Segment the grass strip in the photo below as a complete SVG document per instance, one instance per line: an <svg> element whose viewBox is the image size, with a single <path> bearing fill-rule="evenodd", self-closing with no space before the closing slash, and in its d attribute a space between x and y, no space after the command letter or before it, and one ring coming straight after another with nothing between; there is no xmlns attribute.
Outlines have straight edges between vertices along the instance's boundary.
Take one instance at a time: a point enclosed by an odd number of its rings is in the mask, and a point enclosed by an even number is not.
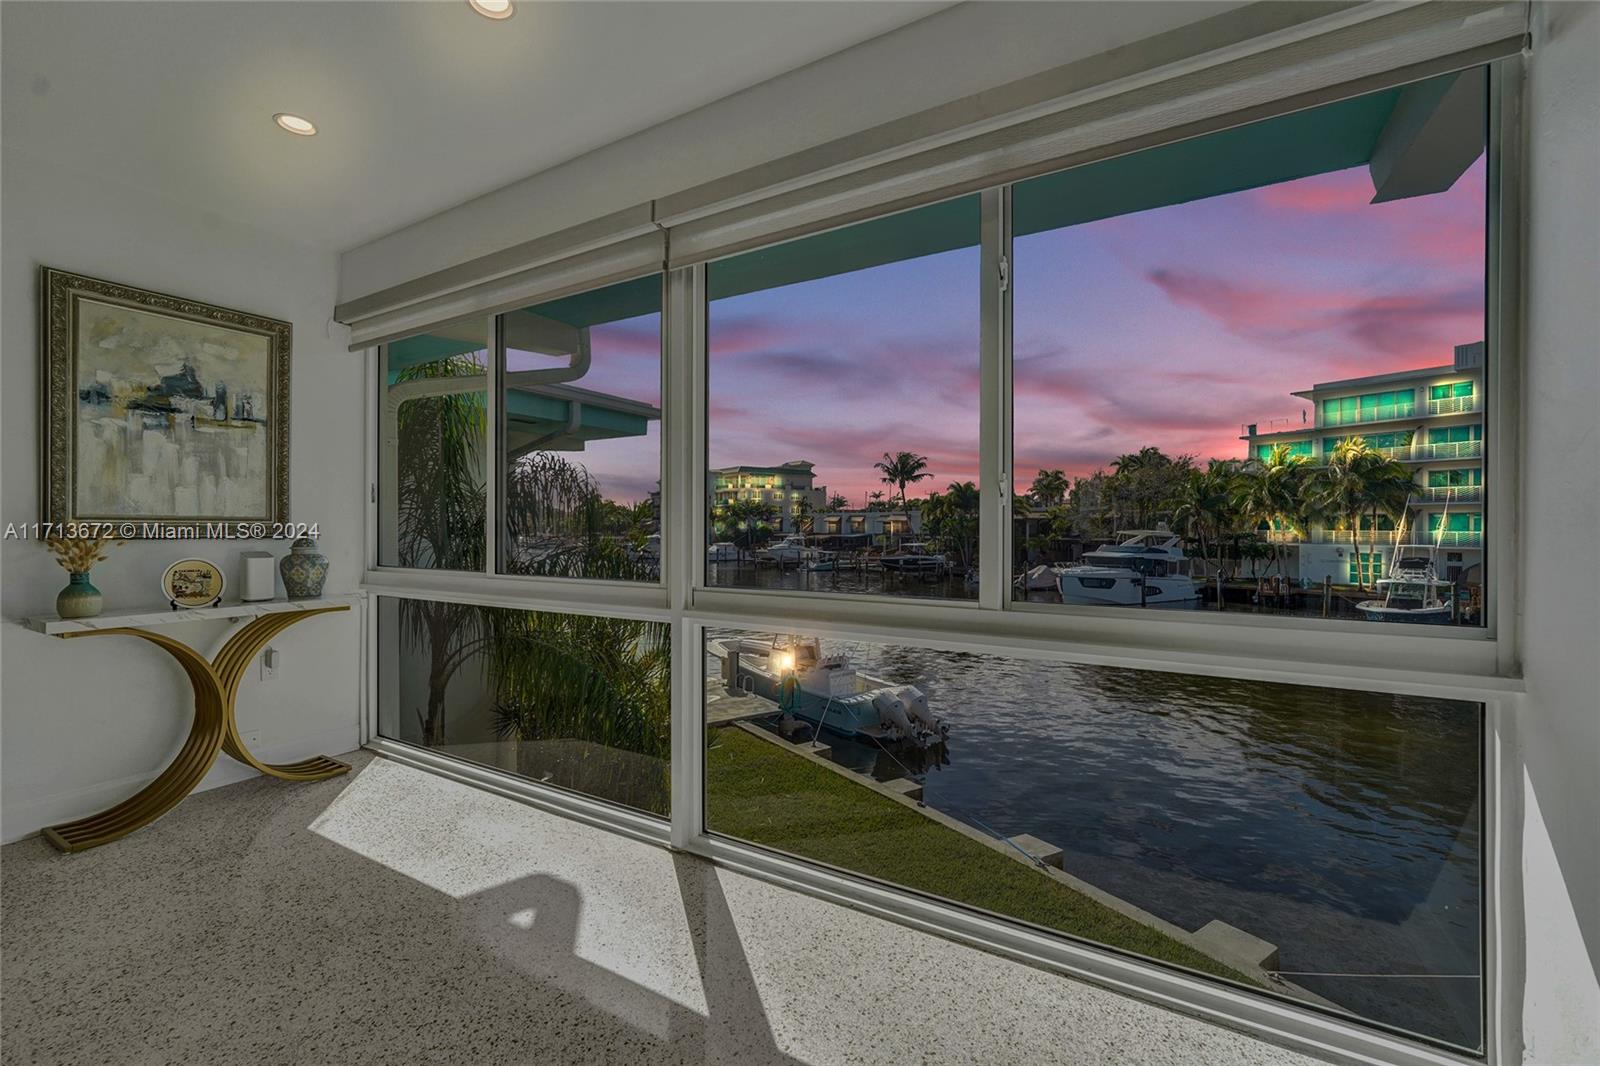
<svg viewBox="0 0 1600 1066"><path fill-rule="evenodd" d="M876 792L734 727L713 730L713 744L706 756L706 819L713 831L1136 954L1250 985L1259 984L1228 966L1049 877Z"/></svg>

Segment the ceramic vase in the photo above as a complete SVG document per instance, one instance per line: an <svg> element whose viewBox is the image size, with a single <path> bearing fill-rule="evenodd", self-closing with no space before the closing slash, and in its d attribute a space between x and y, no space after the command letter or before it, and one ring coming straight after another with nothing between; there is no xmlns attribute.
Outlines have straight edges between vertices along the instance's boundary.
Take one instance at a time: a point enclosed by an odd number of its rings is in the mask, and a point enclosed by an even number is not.
<svg viewBox="0 0 1600 1066"><path fill-rule="evenodd" d="M314 599L321 596L329 565L327 558L317 550L316 541L309 537L302 537L293 542L290 553L280 560L279 567L286 595L290 599Z"/></svg>
<svg viewBox="0 0 1600 1066"><path fill-rule="evenodd" d="M90 575L88 571L70 573L68 585L59 592L56 603L57 615L63 619L89 618L99 615L103 607L103 598L101 592L90 582Z"/></svg>

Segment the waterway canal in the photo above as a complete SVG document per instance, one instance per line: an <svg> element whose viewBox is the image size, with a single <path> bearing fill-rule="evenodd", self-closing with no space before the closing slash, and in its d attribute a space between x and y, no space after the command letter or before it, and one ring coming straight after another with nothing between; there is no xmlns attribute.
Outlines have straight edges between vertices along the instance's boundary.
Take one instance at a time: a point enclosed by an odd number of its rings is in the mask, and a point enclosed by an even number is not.
<svg viewBox="0 0 1600 1066"><path fill-rule="evenodd" d="M889 682L916 684L953 728L945 765L909 766L874 747L829 736L837 761L883 780L912 773L923 779L927 805L1000 835L1031 834L1065 849L1067 871L1190 931L1216 918L1277 944L1288 979L1362 1017L1470 1048L1479 1046L1481 1029L1481 709L1475 704L930 651L922 648L829 641L828 651L846 650L857 667ZM715 660L707 659L708 685L717 685Z"/></svg>

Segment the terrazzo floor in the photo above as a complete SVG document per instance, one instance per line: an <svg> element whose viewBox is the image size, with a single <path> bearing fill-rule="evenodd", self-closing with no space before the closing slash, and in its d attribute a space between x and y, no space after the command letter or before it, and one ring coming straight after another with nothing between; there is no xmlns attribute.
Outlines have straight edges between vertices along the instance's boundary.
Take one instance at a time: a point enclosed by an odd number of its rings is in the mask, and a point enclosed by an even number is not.
<svg viewBox="0 0 1600 1066"><path fill-rule="evenodd" d="M7 1064L205 1064L509 1064L840 1063L1309 1064L1314 1061L1243 1035L585 826L407 767L357 752L355 773L334 781L294 786L260 778L191 797L160 822L118 843L74 856L59 855L37 838L0 848L0 1060Z"/></svg>

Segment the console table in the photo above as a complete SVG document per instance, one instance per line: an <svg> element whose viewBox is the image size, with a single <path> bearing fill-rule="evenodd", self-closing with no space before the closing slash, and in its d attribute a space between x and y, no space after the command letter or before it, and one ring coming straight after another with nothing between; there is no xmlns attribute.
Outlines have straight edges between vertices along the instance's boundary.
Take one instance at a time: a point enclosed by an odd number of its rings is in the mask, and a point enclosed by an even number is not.
<svg viewBox="0 0 1600 1066"><path fill-rule="evenodd" d="M155 609L113 612L87 619L63 619L53 616L23 619L23 625L37 632L62 638L114 635L138 637L161 648L176 659L186 672L194 692L194 717L189 736L175 758L156 779L132 797L98 814L42 829L44 838L63 852L81 851L117 840L150 823L172 809L198 785L222 752L266 775L290 781L315 781L347 773L349 764L321 755L288 764L263 763L246 750L235 719L235 700L246 671L270 640L290 625L315 615L348 610L358 595L299 601L277 600L186 610ZM212 659L161 630L176 624L214 620L245 621Z"/></svg>

